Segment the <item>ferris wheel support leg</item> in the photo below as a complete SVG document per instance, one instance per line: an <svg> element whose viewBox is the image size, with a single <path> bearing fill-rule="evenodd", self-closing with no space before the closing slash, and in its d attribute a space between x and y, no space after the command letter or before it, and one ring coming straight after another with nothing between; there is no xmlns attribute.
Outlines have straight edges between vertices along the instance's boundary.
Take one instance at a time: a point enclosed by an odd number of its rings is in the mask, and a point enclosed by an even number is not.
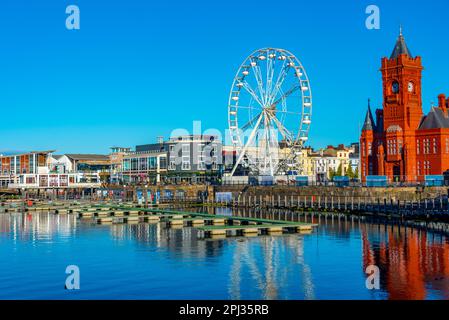
<svg viewBox="0 0 449 320"><path fill-rule="evenodd" d="M253 130L250 135L248 140L241 153L232 171L231 172L231 177L233 176L238 166L246 153L247 150L249 146L252 142L256 134L258 128L260 124L265 112L262 112L260 115L258 120Z"/></svg>

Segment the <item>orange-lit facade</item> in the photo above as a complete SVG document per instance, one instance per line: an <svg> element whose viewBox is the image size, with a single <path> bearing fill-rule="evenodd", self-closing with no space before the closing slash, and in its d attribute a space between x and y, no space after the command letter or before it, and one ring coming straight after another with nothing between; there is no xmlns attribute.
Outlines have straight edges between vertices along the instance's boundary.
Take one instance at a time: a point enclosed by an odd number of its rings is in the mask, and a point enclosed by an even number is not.
<svg viewBox="0 0 449 320"><path fill-rule="evenodd" d="M389 300L422 300L431 297L433 291L443 293L438 299L449 299L449 242L439 240L440 236L415 229L402 227L400 231L398 226L389 226L384 229L373 225L365 225L362 231L363 259L363 270L366 270L367 266L372 265L378 266L380 270L380 281L381 289L387 292ZM377 239L370 239L368 235L374 236L377 232Z"/></svg>
<svg viewBox="0 0 449 320"><path fill-rule="evenodd" d="M374 118L369 105L360 137L360 164L362 181L366 181L366 177L370 175L388 176L391 181L401 181L405 182L424 181L426 175L440 175L449 168L449 117L448 113L449 101L443 93L438 96L438 107L432 107L428 115L423 115L422 106L422 93L421 88L423 67L421 57L412 57L401 32L393 52L390 58L383 58L381 69L383 85L383 109L376 110Z"/></svg>
<svg viewBox="0 0 449 320"><path fill-rule="evenodd" d="M42 152L33 152L21 154L5 156L0 156L0 187L5 188L11 183L16 183L20 175L29 174L38 174L38 167L47 167L49 159L52 151L46 151Z"/></svg>

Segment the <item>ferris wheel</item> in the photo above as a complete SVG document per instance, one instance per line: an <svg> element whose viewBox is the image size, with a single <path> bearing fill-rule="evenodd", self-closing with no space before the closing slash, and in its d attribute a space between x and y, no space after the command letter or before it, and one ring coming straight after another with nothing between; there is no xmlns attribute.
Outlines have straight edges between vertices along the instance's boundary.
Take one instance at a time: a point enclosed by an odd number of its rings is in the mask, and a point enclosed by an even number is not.
<svg viewBox="0 0 449 320"><path fill-rule="evenodd" d="M238 157L230 175L234 175L239 165L246 166L255 174L272 176L296 169L298 165L296 159L307 140L312 116L312 93L309 79L305 69L299 60L290 52L283 49L265 48L254 51L247 57L238 70L233 82L229 97L228 112L229 136L234 147L238 152Z"/></svg>

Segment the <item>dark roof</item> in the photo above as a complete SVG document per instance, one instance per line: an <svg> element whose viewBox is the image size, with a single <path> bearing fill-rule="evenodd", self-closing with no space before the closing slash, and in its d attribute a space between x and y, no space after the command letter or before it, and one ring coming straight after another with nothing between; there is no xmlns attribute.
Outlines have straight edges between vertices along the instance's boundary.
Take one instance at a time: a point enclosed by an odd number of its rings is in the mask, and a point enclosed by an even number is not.
<svg viewBox="0 0 449 320"><path fill-rule="evenodd" d="M109 158L107 155L91 154L66 154L66 156L73 160L86 160L97 161L102 160L106 161L110 159Z"/></svg>
<svg viewBox="0 0 449 320"><path fill-rule="evenodd" d="M136 152L163 152L167 151L167 145L165 144L156 143L152 144L140 145L136 146Z"/></svg>
<svg viewBox="0 0 449 320"><path fill-rule="evenodd" d="M57 160L61 159L64 155L53 155L53 158Z"/></svg>
<svg viewBox="0 0 449 320"><path fill-rule="evenodd" d="M380 133L382 133L384 130L384 125L383 116L377 118L378 121L376 125L376 131Z"/></svg>
<svg viewBox="0 0 449 320"><path fill-rule="evenodd" d="M375 128L375 124L371 111L370 104L368 101L368 108L365 119L364 124L362 128L362 131L367 131L374 130Z"/></svg>
<svg viewBox="0 0 449 320"><path fill-rule="evenodd" d="M410 57L412 57L412 55L409 49L408 48L402 33L402 27L400 33L400 34L396 42L395 47L390 57L390 59L395 59L400 56L398 55L405 54Z"/></svg>
<svg viewBox="0 0 449 320"><path fill-rule="evenodd" d="M432 129L439 128L449 128L449 117L445 116L443 110L437 107L432 107L428 115L423 117L419 126L418 130Z"/></svg>

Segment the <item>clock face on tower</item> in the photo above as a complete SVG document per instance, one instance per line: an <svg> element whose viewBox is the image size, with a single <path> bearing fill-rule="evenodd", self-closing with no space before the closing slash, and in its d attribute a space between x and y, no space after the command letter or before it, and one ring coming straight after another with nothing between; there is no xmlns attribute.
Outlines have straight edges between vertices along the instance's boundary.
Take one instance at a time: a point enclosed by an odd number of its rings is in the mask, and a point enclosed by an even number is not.
<svg viewBox="0 0 449 320"><path fill-rule="evenodd" d="M393 82L392 87L393 94L394 92L395 94L399 92L399 84L397 81Z"/></svg>
<svg viewBox="0 0 449 320"><path fill-rule="evenodd" d="M408 85L408 90L411 94L413 92L414 88L414 84L411 82L409 82Z"/></svg>

